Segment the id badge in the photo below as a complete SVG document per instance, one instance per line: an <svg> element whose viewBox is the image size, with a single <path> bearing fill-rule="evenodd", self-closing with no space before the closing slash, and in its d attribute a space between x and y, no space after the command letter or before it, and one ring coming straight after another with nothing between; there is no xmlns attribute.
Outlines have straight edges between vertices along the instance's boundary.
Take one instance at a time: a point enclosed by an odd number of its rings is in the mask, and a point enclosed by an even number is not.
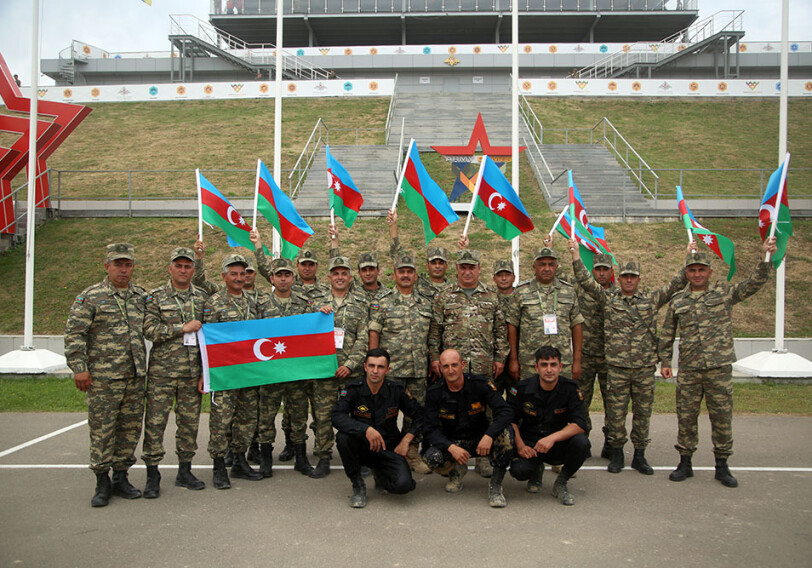
<svg viewBox="0 0 812 568"><path fill-rule="evenodd" d="M344 328L334 327L335 349L343 349L345 332Z"/></svg>
<svg viewBox="0 0 812 568"><path fill-rule="evenodd" d="M183 344L186 346L197 346L197 337L196 333L192 332L187 332L183 334Z"/></svg>
<svg viewBox="0 0 812 568"><path fill-rule="evenodd" d="M556 314L543 314L544 333L547 335L553 335L558 333L557 320Z"/></svg>

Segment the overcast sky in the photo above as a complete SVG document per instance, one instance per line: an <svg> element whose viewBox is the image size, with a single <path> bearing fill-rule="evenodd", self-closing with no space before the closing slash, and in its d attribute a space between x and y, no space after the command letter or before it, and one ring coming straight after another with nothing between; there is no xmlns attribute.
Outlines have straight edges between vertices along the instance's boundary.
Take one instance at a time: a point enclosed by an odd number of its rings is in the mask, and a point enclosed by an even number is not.
<svg viewBox="0 0 812 568"><path fill-rule="evenodd" d="M193 14L205 20L208 16L210 0L152 0L152 7L139 0L84 0L77 2L66 0L40 0L41 29L40 40L40 58L53 59L75 39L112 52L149 51L168 51L169 14ZM14 74L18 74L25 85L30 82L32 13L31 0L0 0L0 51ZM780 37L780 0L699 0L700 18L705 18L720 10L745 10L744 25L747 41L778 41ZM812 41L812 2L808 0L790 0L790 41ZM50 78L41 76L39 84L54 84Z"/></svg>

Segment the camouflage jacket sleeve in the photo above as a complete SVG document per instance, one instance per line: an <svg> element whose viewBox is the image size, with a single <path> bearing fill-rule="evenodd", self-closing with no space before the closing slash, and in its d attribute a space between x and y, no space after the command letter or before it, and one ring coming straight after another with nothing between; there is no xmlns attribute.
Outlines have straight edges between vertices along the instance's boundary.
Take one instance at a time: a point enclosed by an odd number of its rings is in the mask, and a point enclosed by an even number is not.
<svg viewBox="0 0 812 568"><path fill-rule="evenodd" d="M658 346L658 357L662 367L671 367L673 355L673 347L676 335L677 325L677 321L673 302L669 302L659 339Z"/></svg>
<svg viewBox="0 0 812 568"><path fill-rule="evenodd" d="M360 370L367 352L369 343L368 322L368 313L366 309L366 305L360 302L353 301L352 303L344 307L345 310L353 310L345 324L345 335L344 340L346 348L342 350L346 358L340 364L345 366L354 372Z"/></svg>
<svg viewBox="0 0 812 568"><path fill-rule="evenodd" d="M650 299L655 310L659 310L664 305L679 291L685 287L687 283L687 279L683 268L680 268L669 283L651 293Z"/></svg>
<svg viewBox="0 0 812 568"><path fill-rule="evenodd" d="M144 325L144 334L145 338L154 343L160 343L184 335L182 330L183 324L182 320L171 322L166 318L162 317L161 310L164 300L169 300L162 294L163 287L151 291L146 300L146 309ZM178 307L171 302L167 307L174 308Z"/></svg>
<svg viewBox="0 0 812 568"><path fill-rule="evenodd" d="M328 258L330 259L335 258L341 256L340 247L332 247L332 243L331 242L331 247L329 250Z"/></svg>
<svg viewBox="0 0 812 568"><path fill-rule="evenodd" d="M409 418L412 422L409 432L416 437L421 433L424 427L424 407L404 388L400 398L400 402L399 406L404 415Z"/></svg>
<svg viewBox="0 0 812 568"><path fill-rule="evenodd" d="M444 321L444 305L443 292L435 298L432 308L433 316L430 326L428 338L429 358L430 361L438 361L442 345L442 337Z"/></svg>
<svg viewBox="0 0 812 568"><path fill-rule="evenodd" d="M195 259L195 273L191 283L203 290L208 294L211 295L217 292L220 288L214 283L207 280L206 276L205 267L202 259Z"/></svg>
<svg viewBox="0 0 812 568"><path fill-rule="evenodd" d="M758 292L763 285L768 281L770 272L771 262L760 261L755 270L746 280L734 286L731 291L731 302L734 304L738 303Z"/></svg>
<svg viewBox="0 0 812 568"><path fill-rule="evenodd" d="M497 298L496 301L496 308L494 313L493 330L494 344L493 361L498 362L504 362L507 358L510 352L510 347L507 334L507 324L505 315Z"/></svg>
<svg viewBox="0 0 812 568"><path fill-rule="evenodd" d="M271 271L271 263L264 251L264 248L260 248L259 250L254 249L254 253L256 262L256 267L259 273L270 283L272 274Z"/></svg>
<svg viewBox="0 0 812 568"><path fill-rule="evenodd" d="M580 259L573 260L573 268L576 280L582 289L592 298L601 305L605 303L606 293L604 288L594 279Z"/></svg>
<svg viewBox="0 0 812 568"><path fill-rule="evenodd" d="M88 335L95 313L95 305L87 298L90 287L81 293L74 301L66 324L64 340L64 351L69 368L75 373L80 373L88 371L87 349L88 343Z"/></svg>
<svg viewBox="0 0 812 568"><path fill-rule="evenodd" d="M405 252L399 239L399 237L395 237L392 241L390 245L390 255L394 258L405 253Z"/></svg>

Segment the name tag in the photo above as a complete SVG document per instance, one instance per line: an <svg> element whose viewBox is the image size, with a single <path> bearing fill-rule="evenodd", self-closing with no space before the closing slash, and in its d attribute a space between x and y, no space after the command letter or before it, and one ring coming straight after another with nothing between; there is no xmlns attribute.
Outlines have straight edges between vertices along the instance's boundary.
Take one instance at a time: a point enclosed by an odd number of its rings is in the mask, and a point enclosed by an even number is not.
<svg viewBox="0 0 812 568"><path fill-rule="evenodd" d="M335 349L343 349L345 333L345 329L337 327L334 329Z"/></svg>
<svg viewBox="0 0 812 568"><path fill-rule="evenodd" d="M544 314L543 317L544 333L548 335L558 334L557 318L556 314Z"/></svg>
<svg viewBox="0 0 812 568"><path fill-rule="evenodd" d="M197 338L196 333L192 332L187 332L183 334L183 344L186 346L197 346Z"/></svg>

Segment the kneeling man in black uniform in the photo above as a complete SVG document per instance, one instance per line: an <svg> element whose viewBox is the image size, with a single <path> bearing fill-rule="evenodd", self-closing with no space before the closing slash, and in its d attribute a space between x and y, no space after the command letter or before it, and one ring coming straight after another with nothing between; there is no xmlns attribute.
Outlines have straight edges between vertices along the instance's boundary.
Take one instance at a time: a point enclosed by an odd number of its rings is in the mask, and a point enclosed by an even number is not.
<svg viewBox="0 0 812 568"><path fill-rule="evenodd" d="M352 483L353 491L349 503L352 508L363 508L366 503L366 488L361 472L362 466L370 467L374 472L377 490L397 494L403 494L413 490L416 486L405 458L411 442L423 426L423 409L401 383L384 380L390 368L390 354L383 348L368 350L364 363L366 379L352 382L340 391L339 398L332 411L332 423L337 430L336 445L346 474ZM411 430L403 436L397 425L399 411L412 420Z"/></svg>
<svg viewBox="0 0 812 568"><path fill-rule="evenodd" d="M540 493L544 463L563 466L551 492L564 505L574 505L574 497L568 492L567 483L583 464L590 449L590 442L585 434L586 424L586 411L583 404L583 399L576 382L561 376L561 355L558 349L545 345L535 352L535 366L538 376L525 379L509 390L507 400L513 412L513 426L515 433L516 456L511 463L510 472L515 479L522 481L527 480L527 492Z"/></svg>
<svg viewBox="0 0 812 568"><path fill-rule="evenodd" d="M495 386L484 379L464 374L466 362L462 360L460 353L452 348L441 353L439 360L443 380L435 383L427 390L424 424L424 439L428 447L424 454L425 461L434 471L448 476L449 480L444 489L452 493L462 490L462 480L467 470L467 461L472 457L488 457L493 470L489 485L489 502L491 507L505 507L506 503L502 490L502 482L513 453L513 430L511 426L512 413L510 408L496 390ZM494 420L489 420L487 412L490 408Z"/></svg>

